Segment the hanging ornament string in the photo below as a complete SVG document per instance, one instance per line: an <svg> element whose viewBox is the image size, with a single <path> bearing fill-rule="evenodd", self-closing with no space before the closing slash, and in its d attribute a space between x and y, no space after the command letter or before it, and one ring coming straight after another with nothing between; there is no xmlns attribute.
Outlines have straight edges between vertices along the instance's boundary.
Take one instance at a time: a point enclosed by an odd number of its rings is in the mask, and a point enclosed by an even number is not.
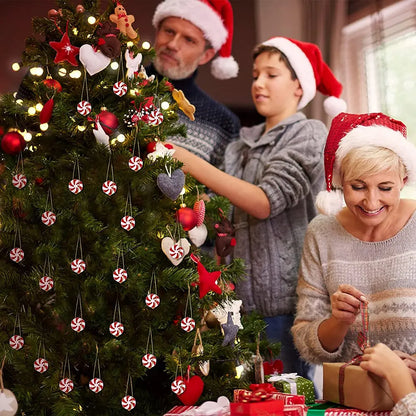
<svg viewBox="0 0 416 416"><path fill-rule="evenodd" d="M38 358L41 357L41 352L43 348L43 358L46 358L46 350L45 345L43 340L42 339L39 343L38 352L37 356Z"/></svg>
<svg viewBox="0 0 416 416"><path fill-rule="evenodd" d="M78 293L76 303L74 315L76 317L80 317L82 319L83 314L82 309L82 298L80 293ZM79 310L79 315L77 315L77 313Z"/></svg>
<svg viewBox="0 0 416 416"><path fill-rule="evenodd" d="M46 198L45 207L45 211L54 211L53 207L52 192L50 188L48 188L48 190Z"/></svg>
<svg viewBox="0 0 416 416"><path fill-rule="evenodd" d="M21 233L19 219L16 219L16 230L14 238L14 247L19 247L20 249L22 245L21 240Z"/></svg>
<svg viewBox="0 0 416 416"><path fill-rule="evenodd" d="M129 188L127 195L125 207L124 214L124 216L128 216L133 217L133 211L131 199L131 193Z"/></svg>
<svg viewBox="0 0 416 416"><path fill-rule="evenodd" d="M153 341L152 330L150 326L149 328L148 336L147 340L146 349L146 355L149 351L149 344L151 348L151 354L155 355L154 354L154 348Z"/></svg>
<svg viewBox="0 0 416 416"><path fill-rule="evenodd" d="M85 97L87 102L89 102L89 98L88 85L86 69L84 66L84 76L82 88L81 95L81 101L84 101L84 94L85 92Z"/></svg>
<svg viewBox="0 0 416 416"><path fill-rule="evenodd" d="M22 334L20 318L19 312L17 312L15 319L14 328L13 333L16 334L16 328L18 331L18 335L21 336L22 336Z"/></svg>
<svg viewBox="0 0 416 416"><path fill-rule="evenodd" d="M114 182L114 171L113 167L111 154L110 154L107 167L106 176L106 181L110 180ZM111 179L109 179L110 174L111 172Z"/></svg>
<svg viewBox="0 0 416 416"><path fill-rule="evenodd" d="M121 322L121 311L119 301L119 300L117 297L113 314L113 322L115 322L118 314L118 322Z"/></svg>
<svg viewBox="0 0 416 416"><path fill-rule="evenodd" d="M100 369L99 354L98 345L96 345L96 355L94 365L93 374L93 378L97 377L96 376L96 370L98 374L98 378L101 379L101 373Z"/></svg>
<svg viewBox="0 0 416 416"><path fill-rule="evenodd" d="M77 156L74 161L73 171L72 178L73 179L77 178L80 179L81 179L80 171L79 160L78 156ZM77 176L74 175L77 174Z"/></svg>
<svg viewBox="0 0 416 416"><path fill-rule="evenodd" d="M113 317L113 321L110 325L109 330L112 335L116 337L118 337L124 333L124 326L121 322L121 312L119 300L117 297L114 310ZM118 314L118 320L116 320L117 316Z"/></svg>
<svg viewBox="0 0 416 416"><path fill-rule="evenodd" d="M370 346L369 333L369 323L368 302L366 301L361 301L360 304L360 310L362 323L362 327L363 329L358 334L357 341L360 348L363 353L365 349L366 348Z"/></svg>
<svg viewBox="0 0 416 416"><path fill-rule="evenodd" d="M67 378L71 379L70 364L69 360L68 351L65 356L65 359L63 365L62 374L62 376L64 379L67 373L68 377Z"/></svg>
<svg viewBox="0 0 416 416"><path fill-rule="evenodd" d="M82 235L78 234L77 245L76 243L75 257L76 259L80 258L81 259L83 258L83 254L82 245L81 236ZM78 258L78 254L79 252L79 256Z"/></svg>
<svg viewBox="0 0 416 416"><path fill-rule="evenodd" d="M123 60L123 55L121 54L120 53L119 64L117 75L117 81L120 81L120 71L122 76L121 79L124 79L125 77L124 67Z"/></svg>
<svg viewBox="0 0 416 416"><path fill-rule="evenodd" d="M16 175L18 173L23 173L24 171L24 165L23 161L22 152L19 152L18 156L17 157L17 162L15 170Z"/></svg>
<svg viewBox="0 0 416 416"><path fill-rule="evenodd" d="M120 262L122 268L125 269L125 263L124 256L124 252L122 248L120 248L118 252L117 263L117 268L120 268Z"/></svg>
<svg viewBox="0 0 416 416"><path fill-rule="evenodd" d="M192 312L191 297L190 290L190 286L188 283L188 292L185 307L184 313L185 317L188 316L188 309L189 311L189 316L192 320L193 313Z"/></svg>
<svg viewBox="0 0 416 416"><path fill-rule="evenodd" d="M150 285L149 289L148 294L152 293L157 294L157 286L155 273L153 270L150 281ZM154 288L154 291L152 291L152 288Z"/></svg>
<svg viewBox="0 0 416 416"><path fill-rule="evenodd" d="M132 397L133 395L133 385L132 378L130 374L131 373L128 373L126 387L125 395L128 395L130 388L130 393Z"/></svg>
<svg viewBox="0 0 416 416"><path fill-rule="evenodd" d="M167 165L168 164L165 164L165 168L166 172L170 179L172 172L172 167Z"/></svg>

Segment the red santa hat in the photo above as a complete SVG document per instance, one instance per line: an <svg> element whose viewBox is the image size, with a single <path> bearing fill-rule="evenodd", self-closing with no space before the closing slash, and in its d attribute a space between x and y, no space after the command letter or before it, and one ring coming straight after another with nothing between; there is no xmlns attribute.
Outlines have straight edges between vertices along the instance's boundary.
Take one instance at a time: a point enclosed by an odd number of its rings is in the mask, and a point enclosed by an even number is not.
<svg viewBox="0 0 416 416"><path fill-rule="evenodd" d="M273 37L262 44L268 46L273 46L283 53L287 58L295 72L302 88L303 94L298 105L298 110L303 108L315 97L317 89L323 94L329 96L324 102L324 108L326 113L332 117L347 109L345 101L339 98L342 92L342 85L336 78L328 66L324 61L320 50L317 45L284 37Z"/></svg>
<svg viewBox="0 0 416 416"><path fill-rule="evenodd" d="M156 8L153 18L153 26L157 29L162 20L168 17L179 17L187 20L199 28L218 54L218 56L212 61L211 72L217 79L226 79L236 77L238 73L238 64L231 55L233 32L233 12L232 7L228 0L164 0Z"/></svg>
<svg viewBox="0 0 416 416"><path fill-rule="evenodd" d="M316 206L321 213L327 215L335 215L343 206L343 194L341 188L340 164L343 159L352 149L367 146L376 146L389 149L397 154L405 166L408 183L416 182L416 147L406 139L406 126L401 122L381 113L354 114L341 113L333 119L326 143L324 154L326 189L317 195Z"/></svg>

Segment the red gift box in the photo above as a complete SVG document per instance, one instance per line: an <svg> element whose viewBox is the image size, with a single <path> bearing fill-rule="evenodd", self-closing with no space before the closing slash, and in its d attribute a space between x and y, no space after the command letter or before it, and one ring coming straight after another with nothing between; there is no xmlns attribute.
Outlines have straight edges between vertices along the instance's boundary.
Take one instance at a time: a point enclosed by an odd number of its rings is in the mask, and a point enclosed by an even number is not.
<svg viewBox="0 0 416 416"><path fill-rule="evenodd" d="M283 401L279 400L270 400L266 401L247 403L230 403L230 416L284 416L283 410L284 406Z"/></svg>
<svg viewBox="0 0 416 416"><path fill-rule="evenodd" d="M174 406L174 407L164 414L164 416L173 416L178 415L185 416L189 416L194 414L193 410L198 408L198 406Z"/></svg>
<svg viewBox="0 0 416 416"><path fill-rule="evenodd" d="M240 389L234 390L234 402L251 402L263 400L283 400L285 405L294 404L305 404L305 396L301 395L294 395L289 393L285 393L277 391L270 383L266 383L262 384L254 384L250 385L250 390Z"/></svg>
<svg viewBox="0 0 416 416"><path fill-rule="evenodd" d="M349 415L354 416L389 416L391 413L391 411L363 411L358 409L338 408L329 408L325 410L325 415L338 416L345 416Z"/></svg>
<svg viewBox="0 0 416 416"><path fill-rule="evenodd" d="M284 408L284 416L305 416L307 415L308 407L304 404L294 404L290 405L285 405Z"/></svg>

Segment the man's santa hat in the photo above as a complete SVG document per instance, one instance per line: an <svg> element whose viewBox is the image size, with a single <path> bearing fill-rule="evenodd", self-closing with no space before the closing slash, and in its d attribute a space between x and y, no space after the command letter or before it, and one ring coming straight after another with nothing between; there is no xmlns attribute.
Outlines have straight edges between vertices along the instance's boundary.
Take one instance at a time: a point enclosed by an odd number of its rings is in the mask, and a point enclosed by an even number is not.
<svg viewBox="0 0 416 416"><path fill-rule="evenodd" d="M153 18L153 26L157 29L162 21L168 17L178 17L188 20L202 31L205 37L219 55L211 63L211 72L217 79L226 79L236 77L238 73L238 64L231 55L233 32L233 12L232 7L228 0L164 0L156 8Z"/></svg>
<svg viewBox="0 0 416 416"><path fill-rule="evenodd" d="M285 55L294 70L302 88L303 94L298 105L298 110L303 108L315 97L317 89L323 94L329 96L324 102L324 108L326 113L332 117L347 109L345 101L339 98L342 92L342 85L336 78L328 66L324 61L320 50L318 46L314 44L300 41L294 39L283 37L274 37L261 44L269 46L275 47Z"/></svg>
<svg viewBox="0 0 416 416"><path fill-rule="evenodd" d="M406 126L401 122L381 113L355 114L341 113L333 119L326 143L324 154L326 189L317 195L316 206L321 213L327 215L334 215L343 207L343 194L341 188L340 166L343 159L352 149L367 146L375 146L389 149L397 154L406 168L407 183L416 183L416 147L406 139Z"/></svg>

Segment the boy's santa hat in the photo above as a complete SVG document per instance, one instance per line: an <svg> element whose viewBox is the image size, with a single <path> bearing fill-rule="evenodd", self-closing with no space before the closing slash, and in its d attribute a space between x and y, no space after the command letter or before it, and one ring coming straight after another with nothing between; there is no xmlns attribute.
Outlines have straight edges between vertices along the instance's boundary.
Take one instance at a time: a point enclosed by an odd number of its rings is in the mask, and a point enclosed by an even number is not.
<svg viewBox="0 0 416 416"><path fill-rule="evenodd" d="M324 61L320 50L318 46L314 44L300 41L294 39L283 37L274 37L262 43L263 45L275 47L285 55L290 63L296 74L302 88L303 94L298 105L298 109L304 108L315 96L317 90L323 94L329 96L324 102L324 108L326 113L332 117L346 110L346 105L345 101L339 98L342 92L342 85L336 78L328 66Z"/></svg>
<svg viewBox="0 0 416 416"><path fill-rule="evenodd" d="M333 119L327 139L324 155L326 190L319 193L316 200L316 205L320 213L327 215L335 215L343 206L343 194L341 188L340 166L343 159L352 149L367 146L376 146L389 149L397 154L405 166L407 177L407 183L416 182L416 147L406 139L406 126L401 122L381 113L355 114L341 113Z"/></svg>
<svg viewBox="0 0 416 416"><path fill-rule="evenodd" d="M238 73L238 64L231 55L233 32L233 12L232 7L228 0L164 0L156 8L153 18L153 25L157 29L162 20L168 17L179 17L187 20L199 28L218 54L218 56L212 61L211 72L217 79L226 79L236 77Z"/></svg>

